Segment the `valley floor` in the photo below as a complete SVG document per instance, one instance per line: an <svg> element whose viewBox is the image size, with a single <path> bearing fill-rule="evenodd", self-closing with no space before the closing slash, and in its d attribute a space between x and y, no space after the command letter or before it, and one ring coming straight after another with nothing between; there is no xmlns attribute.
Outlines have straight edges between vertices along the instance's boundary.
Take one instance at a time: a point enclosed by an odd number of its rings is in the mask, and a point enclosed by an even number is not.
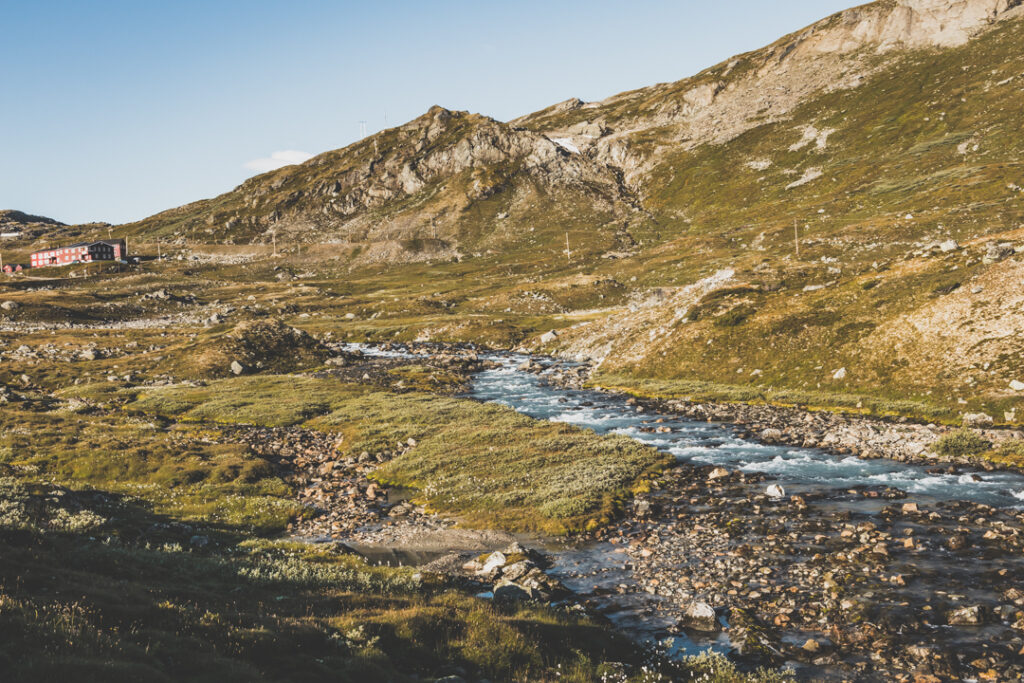
<svg viewBox="0 0 1024 683"><path fill-rule="evenodd" d="M3 667L30 681L73 673L77 679L358 680L692 680L781 680L791 675L856 680L889 680L1020 675L1024 600L1012 588L1020 579L1021 517L1003 507L911 497L881 486L765 494L773 476L687 463L627 436L594 432L464 398L474 378L501 363L465 344L411 343L443 318L451 336L509 349L546 328L550 318L408 314L381 294L333 293L326 282L255 282L215 269L193 288L178 286L176 265L163 274L141 272L10 288L0 328L0 466L3 476L0 582ZM734 438L925 463L961 475L1020 466L1019 435L1007 429L960 430L948 425L778 407L766 398L720 394L729 404L713 403L690 383L608 373L591 376L574 364L544 364L543 382L632 392L630 407L669 419L738 424ZM406 354L362 355L350 342L399 340ZM687 657L707 645L736 658ZM986 564L982 591L975 585L978 561Z"/></svg>

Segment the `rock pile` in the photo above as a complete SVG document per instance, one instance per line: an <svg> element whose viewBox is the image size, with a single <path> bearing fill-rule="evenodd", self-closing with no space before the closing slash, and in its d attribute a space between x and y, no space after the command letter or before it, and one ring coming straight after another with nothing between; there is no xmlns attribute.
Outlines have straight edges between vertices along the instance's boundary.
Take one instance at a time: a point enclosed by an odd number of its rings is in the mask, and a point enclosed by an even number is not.
<svg viewBox="0 0 1024 683"><path fill-rule="evenodd" d="M545 573L542 566L546 564L543 557L534 551L526 549L517 542L502 550L483 555L464 564L462 569L478 580L493 584L492 590L494 600L513 602L528 600L549 602L567 597L570 593L561 582Z"/></svg>
<svg viewBox="0 0 1024 683"><path fill-rule="evenodd" d="M675 620L675 629L697 638L720 627L719 615L728 623L727 633L738 655L760 663L805 662L809 672L838 668L855 677L871 671L886 681L909 675L970 679L994 670L995 680L1019 680L1024 673L1024 561L1024 512L962 502L906 500L906 494L892 489L806 490L792 496L773 483L775 496L765 494L766 477L707 467L678 466L668 472L655 492L645 497L644 513L596 537L625 551L635 588L654 597L657 613ZM574 588L588 578L573 576Z"/></svg>

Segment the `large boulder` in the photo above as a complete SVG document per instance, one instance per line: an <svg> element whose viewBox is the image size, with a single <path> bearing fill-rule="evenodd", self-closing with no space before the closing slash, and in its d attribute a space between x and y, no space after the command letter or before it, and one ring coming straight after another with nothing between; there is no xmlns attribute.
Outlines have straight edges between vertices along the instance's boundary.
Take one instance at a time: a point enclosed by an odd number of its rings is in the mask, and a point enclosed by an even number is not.
<svg viewBox="0 0 1024 683"><path fill-rule="evenodd" d="M720 631L721 627L714 609L712 606L705 602L696 601L689 604L685 609L681 617L679 622L682 627L697 631L708 632L715 632Z"/></svg>

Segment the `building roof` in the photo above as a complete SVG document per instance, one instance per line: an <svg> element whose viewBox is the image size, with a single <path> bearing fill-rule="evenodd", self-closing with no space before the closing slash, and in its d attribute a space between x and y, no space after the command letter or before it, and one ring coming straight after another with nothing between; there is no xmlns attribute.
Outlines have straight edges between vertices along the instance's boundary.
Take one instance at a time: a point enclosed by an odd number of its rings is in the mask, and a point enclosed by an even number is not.
<svg viewBox="0 0 1024 683"><path fill-rule="evenodd" d="M116 240L97 240L99 241L87 242L81 242L57 247L53 247L32 252L33 255L43 253L45 252L58 251L65 249L69 249L85 247L90 247L94 245L101 244L112 246L114 242L120 243Z"/></svg>

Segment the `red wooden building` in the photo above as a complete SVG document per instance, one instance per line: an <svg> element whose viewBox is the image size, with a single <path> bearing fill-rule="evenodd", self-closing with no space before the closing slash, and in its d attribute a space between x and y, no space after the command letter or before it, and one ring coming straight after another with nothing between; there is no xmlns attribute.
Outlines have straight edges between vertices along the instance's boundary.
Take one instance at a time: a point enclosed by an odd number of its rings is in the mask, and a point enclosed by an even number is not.
<svg viewBox="0 0 1024 683"><path fill-rule="evenodd" d="M54 248L35 252L30 255L30 264L33 268L49 266L58 266L104 260L124 260L126 256L125 240L119 239L112 239L93 242L82 242L63 247Z"/></svg>

